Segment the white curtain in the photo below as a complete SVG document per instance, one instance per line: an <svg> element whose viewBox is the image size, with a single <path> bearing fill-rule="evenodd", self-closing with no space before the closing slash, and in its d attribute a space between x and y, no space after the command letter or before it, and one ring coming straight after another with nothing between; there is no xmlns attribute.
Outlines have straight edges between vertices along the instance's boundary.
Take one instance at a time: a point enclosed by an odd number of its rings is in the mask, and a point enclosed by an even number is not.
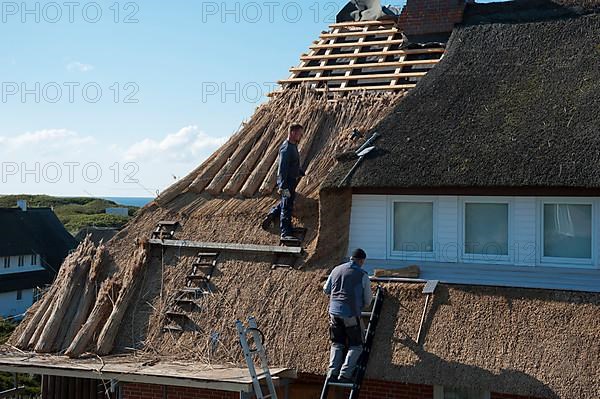
<svg viewBox="0 0 600 399"><path fill-rule="evenodd" d="M591 205L581 204L544 204L544 257L550 257L584 259L590 259L592 246L592 209Z"/></svg>

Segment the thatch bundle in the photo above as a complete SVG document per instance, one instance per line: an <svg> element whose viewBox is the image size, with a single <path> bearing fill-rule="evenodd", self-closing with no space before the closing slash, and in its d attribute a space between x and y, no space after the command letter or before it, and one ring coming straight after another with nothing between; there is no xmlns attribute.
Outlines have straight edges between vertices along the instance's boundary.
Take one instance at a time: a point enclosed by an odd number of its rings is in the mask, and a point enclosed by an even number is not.
<svg viewBox="0 0 600 399"><path fill-rule="evenodd" d="M65 261L54 283L38 305L33 307L24 324L12 341L15 346L22 349L33 349L37 352L61 352L66 351L69 356L79 356L92 346L98 326L104 326L98 338L98 347L110 352L115 336L115 331L129 303L135 289L137 274L146 262L146 245L141 245L132 259L133 265L122 269L123 276L117 275L101 280L107 274L108 254L106 246L102 243L96 248L89 235Z"/></svg>

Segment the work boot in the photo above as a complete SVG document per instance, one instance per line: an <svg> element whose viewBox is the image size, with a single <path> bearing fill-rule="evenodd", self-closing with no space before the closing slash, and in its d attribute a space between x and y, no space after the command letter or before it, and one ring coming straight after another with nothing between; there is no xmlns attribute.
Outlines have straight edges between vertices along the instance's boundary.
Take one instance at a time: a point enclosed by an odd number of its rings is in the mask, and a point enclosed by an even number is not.
<svg viewBox="0 0 600 399"><path fill-rule="evenodd" d="M273 225L273 223L275 219L274 215L270 214L265 217L261 224L262 229L268 231Z"/></svg>

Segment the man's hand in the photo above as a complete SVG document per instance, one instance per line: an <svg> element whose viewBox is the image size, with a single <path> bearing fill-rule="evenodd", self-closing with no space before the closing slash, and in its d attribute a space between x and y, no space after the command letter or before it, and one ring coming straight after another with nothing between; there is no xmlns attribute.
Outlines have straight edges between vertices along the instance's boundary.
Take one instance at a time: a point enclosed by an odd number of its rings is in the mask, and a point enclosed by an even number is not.
<svg viewBox="0 0 600 399"><path fill-rule="evenodd" d="M289 189L280 189L279 188L278 193L285 198L289 198L291 197L291 193Z"/></svg>

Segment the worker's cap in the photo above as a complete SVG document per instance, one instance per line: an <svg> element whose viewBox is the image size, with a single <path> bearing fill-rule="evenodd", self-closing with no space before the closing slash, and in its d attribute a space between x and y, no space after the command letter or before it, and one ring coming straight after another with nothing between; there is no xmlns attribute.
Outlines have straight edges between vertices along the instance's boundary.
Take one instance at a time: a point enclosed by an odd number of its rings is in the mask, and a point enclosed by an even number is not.
<svg viewBox="0 0 600 399"><path fill-rule="evenodd" d="M352 252L352 258L360 260L362 259L366 259L367 256L365 251L359 247Z"/></svg>

